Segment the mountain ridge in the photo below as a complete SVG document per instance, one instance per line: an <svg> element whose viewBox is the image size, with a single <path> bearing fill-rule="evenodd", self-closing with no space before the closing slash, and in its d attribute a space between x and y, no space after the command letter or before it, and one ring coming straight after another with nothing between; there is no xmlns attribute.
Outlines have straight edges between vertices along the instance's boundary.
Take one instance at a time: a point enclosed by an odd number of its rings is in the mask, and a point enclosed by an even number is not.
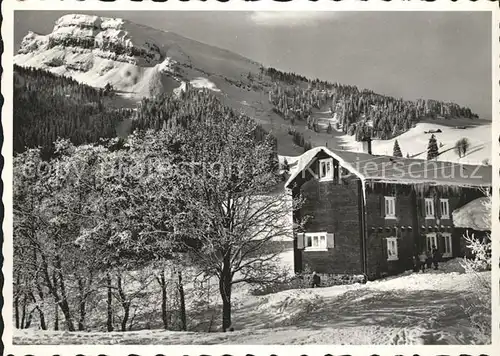
<svg viewBox="0 0 500 356"><path fill-rule="evenodd" d="M110 82L118 94L116 98L127 99L131 108L143 97L153 96L166 92L178 92L189 82L194 88L208 88L227 105L251 117L278 138L278 151L284 155L298 155L307 147L297 145L290 137L290 127L303 136L303 140L312 146L325 145L340 148L345 142L345 133L355 134L357 140L369 125L377 124L381 127L395 126L394 120L407 120L398 122L399 129L383 139L397 138L402 133L411 131L415 120L402 118L403 113L396 110L398 117L383 124L380 119L387 120L388 113L375 117L370 124L368 117L371 113L369 102L355 102L351 105L339 104L345 102L346 96L339 97L338 90L346 90L348 98L352 90L366 96L390 97L368 90L358 90L356 86L339 85L335 93L327 90L333 84L316 79L312 81L294 73L285 73L262 65L237 53L182 36L174 32L157 29L127 20L89 15L70 14L63 16L56 21L53 31L45 36L31 32L24 38L19 52L13 62L21 66L45 69L55 74L67 76L85 84L103 88ZM344 136L327 127L330 123L341 126ZM303 110L306 103L309 114L297 115L297 110ZM451 103L453 110L463 111L459 105ZM311 97L307 103L301 102L305 92L307 98ZM287 87L292 87L294 94L287 95ZM399 99L389 98L399 107ZM440 101L426 100L434 106ZM441 120L436 115L434 123L439 124ZM317 120L306 121L307 115ZM439 110L449 111L448 106ZM323 112L329 106L330 113ZM332 100L336 100L337 105L332 105ZM312 87L313 93L306 93Z"/></svg>

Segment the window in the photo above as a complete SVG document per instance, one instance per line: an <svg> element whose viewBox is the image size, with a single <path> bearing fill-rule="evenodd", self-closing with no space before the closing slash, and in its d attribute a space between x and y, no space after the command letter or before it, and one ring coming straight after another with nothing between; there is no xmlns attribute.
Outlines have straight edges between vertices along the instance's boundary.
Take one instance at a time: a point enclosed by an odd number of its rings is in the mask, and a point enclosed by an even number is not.
<svg viewBox="0 0 500 356"><path fill-rule="evenodd" d="M396 218L395 211L395 205L396 199L395 197L385 196L385 217L388 218Z"/></svg>
<svg viewBox="0 0 500 356"><path fill-rule="evenodd" d="M434 202L433 198L425 198L425 217L428 218L433 218L435 217L434 210Z"/></svg>
<svg viewBox="0 0 500 356"><path fill-rule="evenodd" d="M441 218L445 218L447 219L450 217L449 212L449 203L448 199L440 199L440 200Z"/></svg>
<svg viewBox="0 0 500 356"><path fill-rule="evenodd" d="M309 233L305 235L306 239L305 249L325 249L327 248L326 241L326 233Z"/></svg>
<svg viewBox="0 0 500 356"><path fill-rule="evenodd" d="M442 233L441 235L443 236L444 244L444 250L443 257L451 257L453 256L452 251L452 240L451 233Z"/></svg>
<svg viewBox="0 0 500 356"><path fill-rule="evenodd" d="M433 248L437 248L438 244L437 241L437 237L436 233L429 233L426 235L427 251L432 251Z"/></svg>
<svg viewBox="0 0 500 356"><path fill-rule="evenodd" d="M319 161L319 180L322 181L328 181L333 180L333 161L332 157L327 159L323 159Z"/></svg>
<svg viewBox="0 0 500 356"><path fill-rule="evenodd" d="M388 237L387 239L386 237L387 245L387 260L391 261L392 260L398 260L398 249L397 238L395 237Z"/></svg>
<svg viewBox="0 0 500 356"><path fill-rule="evenodd" d="M297 249L301 250L310 251L326 251L334 248L334 234L325 232L312 232L308 233L297 233Z"/></svg>
<svg viewBox="0 0 500 356"><path fill-rule="evenodd" d="M305 250L327 250L327 235L330 235L325 232L320 232L322 233L306 233L305 236Z"/></svg>

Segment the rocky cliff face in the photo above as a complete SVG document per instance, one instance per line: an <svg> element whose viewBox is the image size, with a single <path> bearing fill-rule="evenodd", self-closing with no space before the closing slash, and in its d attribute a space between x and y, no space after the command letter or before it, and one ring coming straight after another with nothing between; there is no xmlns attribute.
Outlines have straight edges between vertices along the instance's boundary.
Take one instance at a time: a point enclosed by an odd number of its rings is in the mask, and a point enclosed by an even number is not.
<svg viewBox="0 0 500 356"><path fill-rule="evenodd" d="M171 89L179 85L178 80L179 69L178 62L166 54L170 48L168 42L161 47L151 35L165 34L165 32L155 30L120 19L77 14L63 16L57 20L51 33L42 35L30 32L24 37L14 62L19 65L30 66L45 69L57 74L71 76L77 80L98 87L102 87L109 83L119 90L145 96Z"/></svg>
<svg viewBox="0 0 500 356"><path fill-rule="evenodd" d="M72 77L76 80L97 87L103 87L109 82L119 91L134 98L153 95L178 88L182 82L208 83L205 87L231 86L235 83L239 83L249 72L258 73L260 65L235 53L186 38L171 32L159 30L121 19L79 14L64 15L56 21L51 33L44 35L30 32L24 37L14 61L17 65L34 67L44 69L56 74Z"/></svg>
<svg viewBox="0 0 500 356"><path fill-rule="evenodd" d="M129 27L137 27L121 19L75 14L73 15L66 15L57 20L53 30L50 34L43 36L31 32L24 37L19 52L21 54L51 49L57 47L65 47L75 53L82 53L89 52L98 57L111 60L133 64L155 64L161 62L165 55L153 40L149 39L138 31L134 33L129 32Z"/></svg>

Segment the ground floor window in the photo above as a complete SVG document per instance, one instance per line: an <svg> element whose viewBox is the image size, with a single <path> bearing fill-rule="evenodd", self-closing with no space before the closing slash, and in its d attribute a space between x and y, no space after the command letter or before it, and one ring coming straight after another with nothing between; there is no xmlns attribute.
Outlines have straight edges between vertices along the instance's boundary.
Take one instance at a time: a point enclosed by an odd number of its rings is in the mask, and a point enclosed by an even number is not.
<svg viewBox="0 0 500 356"><path fill-rule="evenodd" d="M427 251L431 251L434 249L432 248L437 248L438 244L437 236L436 233L428 233L426 236L426 247Z"/></svg>
<svg viewBox="0 0 500 356"><path fill-rule="evenodd" d="M386 237L387 245L387 252L388 260L398 260L398 249L397 238L395 237L388 237L387 239Z"/></svg>
<svg viewBox="0 0 500 356"><path fill-rule="evenodd" d="M451 257L453 256L452 249L452 238L451 233L442 233L444 244L444 250L443 257Z"/></svg>
<svg viewBox="0 0 500 356"><path fill-rule="evenodd" d="M305 236L305 249L308 250L326 250L327 248L327 233L325 232L323 233L306 233Z"/></svg>

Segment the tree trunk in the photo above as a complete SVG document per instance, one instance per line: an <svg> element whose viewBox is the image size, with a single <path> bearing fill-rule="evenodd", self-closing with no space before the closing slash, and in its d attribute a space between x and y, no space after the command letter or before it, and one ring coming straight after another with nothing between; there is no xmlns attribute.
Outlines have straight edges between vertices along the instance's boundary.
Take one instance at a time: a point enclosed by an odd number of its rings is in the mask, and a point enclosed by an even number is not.
<svg viewBox="0 0 500 356"><path fill-rule="evenodd" d="M24 295L22 305L22 313L20 327L22 329L26 328L25 327L26 309L26 295Z"/></svg>
<svg viewBox="0 0 500 356"><path fill-rule="evenodd" d="M187 329L186 312L185 301L185 297L182 280L182 275L180 271L178 273L178 286L177 284L178 289L180 304L180 312L181 326L181 330L186 331Z"/></svg>
<svg viewBox="0 0 500 356"><path fill-rule="evenodd" d="M221 296L223 304L222 321L222 328L224 332L228 330L231 326L231 293L232 281L230 259L231 255L229 251L225 256L223 260L223 267L221 277L219 283L219 289Z"/></svg>
<svg viewBox="0 0 500 356"><path fill-rule="evenodd" d="M81 278L78 278L79 300L79 311L78 330L80 331L84 331L85 329L86 306L86 300L84 284Z"/></svg>
<svg viewBox="0 0 500 356"><path fill-rule="evenodd" d="M161 305L162 313L162 318L164 329L167 330L169 325L167 311L167 287L165 275L165 271L162 271L160 279L160 284L162 292L162 301Z"/></svg>
<svg viewBox="0 0 500 356"><path fill-rule="evenodd" d="M58 272L57 273L59 280L59 287L61 291L61 295L60 304L61 309L65 318L68 331L75 331L74 326L66 293L66 289L64 281L64 277L62 271L62 267L61 263L60 256L56 255L56 264L55 266Z"/></svg>
<svg viewBox="0 0 500 356"><path fill-rule="evenodd" d="M36 308L38 309L40 321L40 326L42 330L47 330L47 325L45 319L44 313L41 307Z"/></svg>
<svg viewBox="0 0 500 356"><path fill-rule="evenodd" d="M15 324L17 329L21 328L20 327L20 323L19 304L19 291L17 290L15 294L14 302L15 318ZM18 290L20 287L20 279L19 274L16 274L16 284L15 284Z"/></svg>
<svg viewBox="0 0 500 356"><path fill-rule="evenodd" d="M42 309L37 303L37 301L33 292L31 292L31 296L33 301L36 306L35 307L36 310L38 310L40 322L40 328L43 330L47 330L44 313ZM37 283L37 288L39 289L39 293L41 301L43 301L43 293L41 290L40 286Z"/></svg>
<svg viewBox="0 0 500 356"><path fill-rule="evenodd" d="M15 324L17 329L21 328L20 327L20 323L19 306L19 298L17 295L14 300L15 318Z"/></svg>
<svg viewBox="0 0 500 356"><path fill-rule="evenodd" d="M112 285L111 276L108 271L106 276L107 282L107 331L109 332L113 331L113 325L112 318L113 314L112 307Z"/></svg>
<svg viewBox="0 0 500 356"><path fill-rule="evenodd" d="M130 313L130 302L125 302L121 304L124 310L124 315L121 324L121 331L127 331L127 325Z"/></svg>
<svg viewBox="0 0 500 356"><path fill-rule="evenodd" d="M127 329L127 323L129 318L130 312L130 308L131 302L128 300L126 295L123 289L122 283L122 279L120 275L118 275L117 282L117 286L119 295L121 300L121 304L124 312L124 315L121 322L121 331L126 331Z"/></svg>
<svg viewBox="0 0 500 356"><path fill-rule="evenodd" d="M55 301L55 313L54 330L57 331L59 330L59 306L57 288L57 283L56 279L55 272L53 272L52 277L52 283L50 283L50 278L47 280L49 280L49 288L51 288ZM53 286L53 288L51 287L50 286ZM48 277L48 272L47 275Z"/></svg>
<svg viewBox="0 0 500 356"><path fill-rule="evenodd" d="M32 320L33 315L35 308L33 308L28 315L25 326L23 327L27 329L30 328Z"/></svg>

